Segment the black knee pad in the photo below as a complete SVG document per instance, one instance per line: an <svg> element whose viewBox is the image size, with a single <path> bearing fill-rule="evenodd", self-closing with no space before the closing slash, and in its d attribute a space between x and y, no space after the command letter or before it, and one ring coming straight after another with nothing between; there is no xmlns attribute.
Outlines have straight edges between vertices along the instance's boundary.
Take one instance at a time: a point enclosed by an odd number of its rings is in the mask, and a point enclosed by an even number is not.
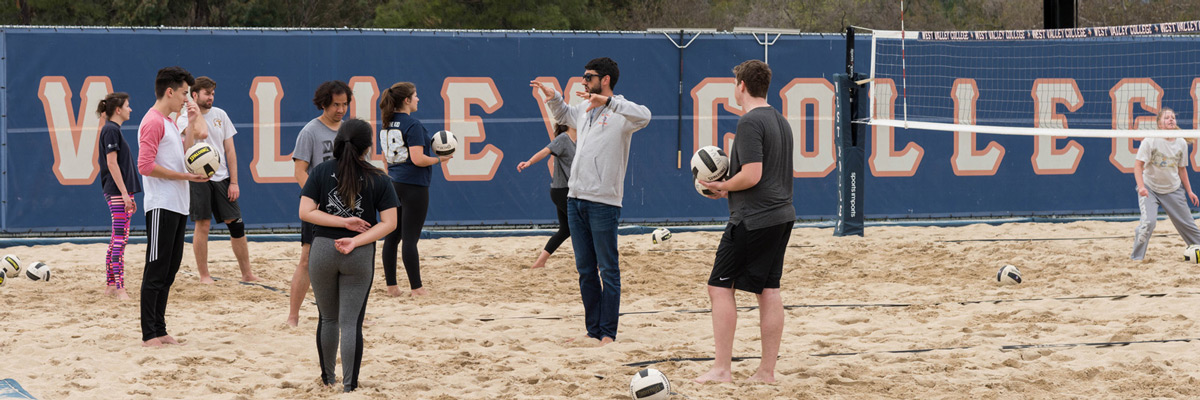
<svg viewBox="0 0 1200 400"><path fill-rule="evenodd" d="M230 237L234 239L241 238L245 236L245 227L243 222L240 218L232 222L226 224L230 233Z"/></svg>

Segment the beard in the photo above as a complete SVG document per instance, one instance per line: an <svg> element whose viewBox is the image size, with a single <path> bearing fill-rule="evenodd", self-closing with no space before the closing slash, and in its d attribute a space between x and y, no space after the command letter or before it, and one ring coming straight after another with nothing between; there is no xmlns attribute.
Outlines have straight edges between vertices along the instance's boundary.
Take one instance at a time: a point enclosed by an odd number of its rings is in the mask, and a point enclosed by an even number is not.
<svg viewBox="0 0 1200 400"><path fill-rule="evenodd" d="M208 101L210 102L205 102L197 103L198 107L203 110L207 110L211 109L213 105L213 101Z"/></svg>
<svg viewBox="0 0 1200 400"><path fill-rule="evenodd" d="M588 88L588 92L592 94L600 94L602 93L602 89L600 84L598 83L597 85L593 87L589 86Z"/></svg>

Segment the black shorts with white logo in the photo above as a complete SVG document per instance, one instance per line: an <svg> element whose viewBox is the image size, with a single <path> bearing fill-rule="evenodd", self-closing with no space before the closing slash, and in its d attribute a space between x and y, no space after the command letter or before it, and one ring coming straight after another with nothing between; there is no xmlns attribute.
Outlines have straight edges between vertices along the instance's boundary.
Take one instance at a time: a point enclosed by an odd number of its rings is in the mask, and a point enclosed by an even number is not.
<svg viewBox="0 0 1200 400"><path fill-rule="evenodd" d="M217 224L227 221L237 220L241 218L240 208L237 202L229 200L229 190L230 184L228 179L220 181L196 182L189 182L190 192L190 216L192 221L215 219Z"/></svg>
<svg viewBox="0 0 1200 400"><path fill-rule="evenodd" d="M785 253L795 221L780 224L755 230L747 230L743 224L728 224L718 247L712 272L707 285L718 287L731 288L759 294L765 289L779 289Z"/></svg>

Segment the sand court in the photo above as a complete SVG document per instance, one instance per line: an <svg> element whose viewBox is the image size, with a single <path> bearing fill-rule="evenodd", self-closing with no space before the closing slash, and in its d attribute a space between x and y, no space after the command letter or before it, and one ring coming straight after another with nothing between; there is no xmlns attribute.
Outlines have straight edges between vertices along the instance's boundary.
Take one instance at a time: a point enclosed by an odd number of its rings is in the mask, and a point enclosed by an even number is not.
<svg viewBox="0 0 1200 400"><path fill-rule="evenodd" d="M0 250L20 256L26 264L42 260L55 270L49 284L15 277L0 289L5 305L0 310L0 379L13 378L39 399L133 398L292 399L481 399L628 398L628 379L644 364L665 372L676 391L694 399L961 398L1183 398L1200 396L1200 362L1194 357L1200 345L1200 265L1182 262L1182 241L1169 224L1159 224L1145 263L1129 261L1134 222L1019 223L949 227L869 227L866 237L834 238L829 228L798 228L793 231L782 281L786 320L775 385L742 383L759 364L758 317L753 295L738 292L739 318L734 351L734 383L699 385L690 380L708 369L714 351L705 285L720 232L676 232L666 244L652 245L649 234L620 236L623 314L616 343L603 347L566 339L583 335L582 307L569 242L541 269L528 269L547 237L451 238L421 240L423 278L432 296L388 298L379 266L368 304L360 390L346 395L320 387L314 336L318 314L310 293L297 328L286 327L287 290L300 249L295 242L250 242L251 261L262 286L242 284L227 241L210 244L210 270L219 281L212 286L199 284L189 244L167 308L168 331L186 344L156 349L140 348L137 297L146 245L129 245L125 278L133 300L122 302L103 296L105 244L17 246ZM1019 266L1026 282L1007 287L995 283L995 273L1004 263Z"/></svg>

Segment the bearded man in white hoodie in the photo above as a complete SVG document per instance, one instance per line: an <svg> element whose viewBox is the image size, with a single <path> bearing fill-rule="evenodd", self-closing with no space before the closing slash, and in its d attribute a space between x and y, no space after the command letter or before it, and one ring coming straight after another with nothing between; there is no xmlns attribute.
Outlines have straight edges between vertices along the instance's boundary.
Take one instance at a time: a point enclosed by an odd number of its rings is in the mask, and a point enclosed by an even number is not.
<svg viewBox="0 0 1200 400"><path fill-rule="evenodd" d="M651 119L650 109L612 93L620 76L616 61L604 57L591 60L586 64L583 79L587 90L574 93L585 101L574 106L567 106L562 95L549 86L533 80L530 86L542 90L555 121L577 129L576 155L570 172L567 212L572 244L580 279L581 296L584 306L587 337L598 341L603 345L613 342L617 334L621 291L617 229L621 211L625 176L633 133L647 126Z"/></svg>

